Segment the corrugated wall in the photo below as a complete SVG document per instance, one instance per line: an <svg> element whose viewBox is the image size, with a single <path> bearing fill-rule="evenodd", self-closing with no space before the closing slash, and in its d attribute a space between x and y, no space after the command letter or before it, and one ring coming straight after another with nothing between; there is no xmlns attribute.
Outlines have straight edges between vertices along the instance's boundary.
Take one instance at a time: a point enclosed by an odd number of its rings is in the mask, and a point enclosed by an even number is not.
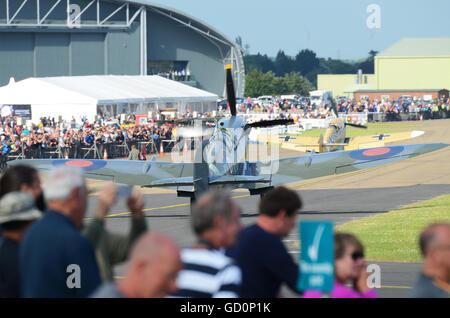
<svg viewBox="0 0 450 318"><path fill-rule="evenodd" d="M106 74L119 75L139 75L140 52L139 47L139 26L135 25L129 32L119 31L111 31L107 33L77 32L0 32L0 86L7 84L10 77L14 77L16 81L31 77L90 75L102 75Z"/></svg>
<svg viewBox="0 0 450 318"><path fill-rule="evenodd" d="M31 77L93 75L138 75L140 68L140 37L139 20L137 18L130 29L113 29L95 30L67 29L0 28L0 86L7 84L10 77L14 77L16 81ZM28 1L22 9L17 18L35 23L36 1ZM57 6L47 18L58 23L65 23L66 15L65 4ZM83 15L83 23L96 23L96 6L92 5ZM104 19L117 8L118 4L101 2L102 13L99 19ZM56 1L40 1L41 19ZM78 4L83 9L91 1L83 0L71 0L71 4ZM10 1L10 13L14 12L22 2L16 1ZM112 20L123 20L126 11L122 10L114 16ZM0 19L4 18L5 2L0 0Z"/></svg>
<svg viewBox="0 0 450 318"><path fill-rule="evenodd" d="M148 32L147 30L148 42L148 60L157 61L177 60L180 61L185 60L189 61L190 70L199 84L199 88L219 95L223 94L225 79L224 64L224 60L229 54L230 47L220 44L214 44L203 36L191 29L165 17L155 13L149 12L147 18Z"/></svg>

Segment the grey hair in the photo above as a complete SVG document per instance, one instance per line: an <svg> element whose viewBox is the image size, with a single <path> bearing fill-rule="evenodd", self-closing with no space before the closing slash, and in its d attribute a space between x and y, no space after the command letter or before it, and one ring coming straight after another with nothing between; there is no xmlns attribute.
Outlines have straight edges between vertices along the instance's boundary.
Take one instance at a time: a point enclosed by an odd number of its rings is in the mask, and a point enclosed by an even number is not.
<svg viewBox="0 0 450 318"><path fill-rule="evenodd" d="M222 190L212 190L201 196L192 208L191 217L191 225L194 231L198 235L200 235L207 230L213 228L213 221L215 216L218 215L222 216L226 221L230 221L232 212L233 203L231 199L231 195L229 190L220 189Z"/></svg>
<svg viewBox="0 0 450 318"><path fill-rule="evenodd" d="M82 169L68 166L62 165L52 169L49 173L46 179L44 186L44 196L47 201L62 201L68 199L73 189L82 187L85 183L84 174Z"/></svg>

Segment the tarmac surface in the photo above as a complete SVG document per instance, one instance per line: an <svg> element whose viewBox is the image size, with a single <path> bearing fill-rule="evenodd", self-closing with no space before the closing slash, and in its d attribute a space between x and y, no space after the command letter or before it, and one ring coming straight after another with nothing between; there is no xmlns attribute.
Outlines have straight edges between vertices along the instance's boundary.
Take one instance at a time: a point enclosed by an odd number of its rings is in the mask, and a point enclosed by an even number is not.
<svg viewBox="0 0 450 318"><path fill-rule="evenodd" d="M369 170L308 180L286 185L298 191L304 202L304 206L296 220L330 220L336 225L349 221L389 211L399 207L450 193L450 146L433 153ZM185 198L177 198L174 191L162 189L142 189L145 200L145 213L150 230L161 232L170 236L181 246L187 246L196 241L191 231L189 221L189 200ZM421 263L378 263L381 268L381 287L378 291L379 297L405 297L413 285L421 268ZM418 138L388 145L443 142L450 144L450 120L435 120L420 122L412 122L413 130L422 130L426 133ZM130 225L129 214L123 202L118 202L112 209L107 220L107 229L117 233L127 233ZM258 196L250 197L247 191L234 191L233 195L243 211L242 220L244 225L255 223L257 216ZM284 241L293 257L297 260L299 255L297 228ZM95 193L90 196L86 223L93 214L96 206L96 197ZM126 264L116 266L116 279L124 276ZM301 155L294 151L281 151L281 157ZM88 186L94 189L101 185L101 181L89 180ZM281 294L286 297L295 296L284 288ZM167 155L159 160L171 160Z"/></svg>

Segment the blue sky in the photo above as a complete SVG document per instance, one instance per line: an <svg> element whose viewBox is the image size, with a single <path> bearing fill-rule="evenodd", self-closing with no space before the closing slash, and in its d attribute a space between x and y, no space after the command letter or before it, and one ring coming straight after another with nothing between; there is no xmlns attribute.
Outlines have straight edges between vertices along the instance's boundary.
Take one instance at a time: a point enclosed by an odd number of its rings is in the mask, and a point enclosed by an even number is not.
<svg viewBox="0 0 450 318"><path fill-rule="evenodd" d="M237 36L241 36L244 44L248 43L250 54L262 53L274 57L280 48L287 54L293 56L302 49L308 48L316 52L319 57L349 59L366 57L370 50L382 51L404 37L450 37L450 0L288 0L227 0L223 1L209 0L150 0L150 2L177 9L198 18L217 29L234 41ZM366 23L367 19L374 22L375 11L366 12L371 3L379 7L380 28L369 28Z"/></svg>

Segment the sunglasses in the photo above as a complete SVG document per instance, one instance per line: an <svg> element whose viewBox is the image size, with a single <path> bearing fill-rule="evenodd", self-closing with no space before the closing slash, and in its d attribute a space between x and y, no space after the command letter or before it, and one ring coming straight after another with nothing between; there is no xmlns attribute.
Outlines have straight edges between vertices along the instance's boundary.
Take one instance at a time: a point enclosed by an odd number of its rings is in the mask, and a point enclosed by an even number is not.
<svg viewBox="0 0 450 318"><path fill-rule="evenodd" d="M361 252L355 252L351 254L351 257L353 261L355 261L361 258L364 258L364 254Z"/></svg>

